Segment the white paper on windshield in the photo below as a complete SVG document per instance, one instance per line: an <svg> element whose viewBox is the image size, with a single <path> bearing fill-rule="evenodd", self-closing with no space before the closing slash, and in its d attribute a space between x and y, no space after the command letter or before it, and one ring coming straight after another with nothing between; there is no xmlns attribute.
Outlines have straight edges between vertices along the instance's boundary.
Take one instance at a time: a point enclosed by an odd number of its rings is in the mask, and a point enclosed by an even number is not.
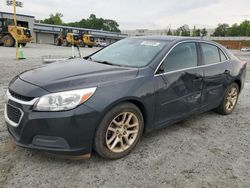
<svg viewBox="0 0 250 188"><path fill-rule="evenodd" d="M140 44L142 45L149 46L155 46L153 47L159 46L160 42L150 41L144 41Z"/></svg>

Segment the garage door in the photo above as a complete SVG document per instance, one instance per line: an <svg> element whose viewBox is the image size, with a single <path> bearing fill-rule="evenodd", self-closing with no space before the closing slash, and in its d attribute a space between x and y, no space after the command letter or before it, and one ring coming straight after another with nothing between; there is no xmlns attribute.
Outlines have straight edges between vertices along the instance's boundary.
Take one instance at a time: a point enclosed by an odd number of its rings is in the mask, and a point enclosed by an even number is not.
<svg viewBox="0 0 250 188"><path fill-rule="evenodd" d="M54 44L54 39L55 41L54 37L54 34L44 33L36 33L37 35L37 43L48 44Z"/></svg>

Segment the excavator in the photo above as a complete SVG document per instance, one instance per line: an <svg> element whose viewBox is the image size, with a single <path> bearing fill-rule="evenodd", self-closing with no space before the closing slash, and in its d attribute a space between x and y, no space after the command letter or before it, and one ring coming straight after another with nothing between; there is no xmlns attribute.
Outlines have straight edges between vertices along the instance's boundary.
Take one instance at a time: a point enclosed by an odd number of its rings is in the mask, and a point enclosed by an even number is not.
<svg viewBox="0 0 250 188"><path fill-rule="evenodd" d="M17 41L19 46L20 43L23 47L24 46L33 39L31 35L31 32L28 28L19 26L19 25L15 27L13 19L1 18L0 19L0 45L4 45L6 47L11 47L15 46L15 42Z"/></svg>
<svg viewBox="0 0 250 188"><path fill-rule="evenodd" d="M72 29L68 29L64 28L61 32L56 40L56 45L59 46L71 46L69 45L79 46L81 42L81 40L78 34L73 33Z"/></svg>

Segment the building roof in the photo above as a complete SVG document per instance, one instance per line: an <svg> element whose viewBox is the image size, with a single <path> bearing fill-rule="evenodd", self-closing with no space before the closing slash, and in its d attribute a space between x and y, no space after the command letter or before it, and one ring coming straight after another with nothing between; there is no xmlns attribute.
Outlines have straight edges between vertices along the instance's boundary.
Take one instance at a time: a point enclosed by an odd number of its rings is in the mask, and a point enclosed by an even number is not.
<svg viewBox="0 0 250 188"><path fill-rule="evenodd" d="M27 17L31 18L35 18L35 16L28 15L20 14L15 14L18 16ZM13 15L13 13L5 12L0 11L0 14Z"/></svg>
<svg viewBox="0 0 250 188"><path fill-rule="evenodd" d="M96 37L105 38L117 39L121 39L127 37L127 35L125 34L114 32L105 31L92 29L82 28L66 26L59 25L55 25L39 23L34 23L34 31L37 32L52 33L57 34L61 32L64 28L68 29L72 29L73 31L73 32L77 33L80 31L88 31L89 33L90 34Z"/></svg>
<svg viewBox="0 0 250 188"><path fill-rule="evenodd" d="M48 24L40 23L36 23L38 22L34 23L34 25L41 26L50 27L65 28L69 29L82 30L90 31L95 32L106 33L110 34L119 35L127 36L127 35L122 33L116 32L106 31L95 29L82 28L76 27L67 26L59 25Z"/></svg>

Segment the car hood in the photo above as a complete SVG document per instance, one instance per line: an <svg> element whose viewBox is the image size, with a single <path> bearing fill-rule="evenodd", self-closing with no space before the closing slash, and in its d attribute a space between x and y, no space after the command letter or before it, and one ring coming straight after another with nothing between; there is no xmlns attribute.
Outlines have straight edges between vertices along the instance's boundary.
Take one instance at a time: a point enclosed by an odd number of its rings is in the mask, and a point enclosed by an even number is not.
<svg viewBox="0 0 250 188"><path fill-rule="evenodd" d="M19 78L24 81L40 87L50 92L56 92L68 90L99 86L101 84L108 84L121 81L135 78L138 72L138 68L123 67L103 64L85 60L75 59L76 60L71 60L55 63L42 67L27 71L19 75Z"/></svg>

